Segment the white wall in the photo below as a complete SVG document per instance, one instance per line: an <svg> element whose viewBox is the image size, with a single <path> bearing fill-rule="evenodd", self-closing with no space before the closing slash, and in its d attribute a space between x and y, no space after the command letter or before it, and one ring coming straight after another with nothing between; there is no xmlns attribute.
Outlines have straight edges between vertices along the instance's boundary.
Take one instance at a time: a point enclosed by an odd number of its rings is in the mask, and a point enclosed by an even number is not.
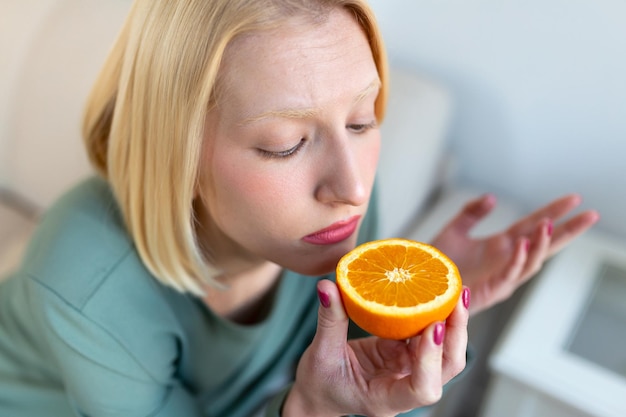
<svg viewBox="0 0 626 417"><path fill-rule="evenodd" d="M620 0L370 0L380 21L392 63L425 72L448 85L457 104L450 133L451 146L459 157L459 177L461 181L521 200L526 207L532 208L560 194L572 191L581 192L585 207L599 208L602 218L599 227L626 237L626 72L626 1Z"/></svg>

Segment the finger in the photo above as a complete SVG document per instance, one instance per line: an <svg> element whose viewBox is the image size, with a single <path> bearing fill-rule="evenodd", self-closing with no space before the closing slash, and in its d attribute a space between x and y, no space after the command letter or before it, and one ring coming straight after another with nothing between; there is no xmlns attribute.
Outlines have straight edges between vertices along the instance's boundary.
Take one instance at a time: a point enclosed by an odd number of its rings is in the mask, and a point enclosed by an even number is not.
<svg viewBox="0 0 626 417"><path fill-rule="evenodd" d="M320 280L317 285L318 296L320 301L320 306L318 312L318 318L317 329L314 341L317 347L332 355L332 352L343 351L346 345L349 320L345 311L337 288L334 282L327 280ZM338 356L329 356L332 357L340 357Z"/></svg>
<svg viewBox="0 0 626 417"><path fill-rule="evenodd" d="M542 220L531 237L527 259L523 270L520 275L518 285L520 285L540 270L540 269L548 255L551 243L551 237L553 233L553 224L551 219L547 218Z"/></svg>
<svg viewBox="0 0 626 417"><path fill-rule="evenodd" d="M581 197L577 194L570 194L555 200L520 220L511 226L508 230L515 236L528 235L533 231L537 223L546 218L550 218L555 222L568 214L574 209L579 206L582 201Z"/></svg>
<svg viewBox="0 0 626 417"><path fill-rule="evenodd" d="M412 370L411 374L397 381L389 392L391 402L403 409L410 409L436 403L442 397L442 354L446 328L443 322L435 322L425 329L420 336L413 337L409 341L408 348L412 361Z"/></svg>
<svg viewBox="0 0 626 417"><path fill-rule="evenodd" d="M496 204L496 199L494 195L490 194L486 194L478 198L467 203L457 215L453 218L448 227L452 228L456 232L462 234L467 234L475 225L492 211Z"/></svg>
<svg viewBox="0 0 626 417"><path fill-rule="evenodd" d="M538 218L543 217L547 217L555 221L565 216L581 204L582 200L581 195L573 193L561 197L546 205L538 211Z"/></svg>
<svg viewBox="0 0 626 417"><path fill-rule="evenodd" d="M587 230L599 220L600 216L596 211L588 210L555 227L550 247L548 256L552 256L559 251L571 241Z"/></svg>
<svg viewBox="0 0 626 417"><path fill-rule="evenodd" d="M481 288L485 292L477 296L485 300L493 300L488 304L491 305L502 301L510 296L519 284L518 280L521 275L527 260L530 243L529 238L522 237L517 240L512 257L507 264L500 275L498 275ZM474 314L485 308L485 306L470 306L470 312Z"/></svg>
<svg viewBox="0 0 626 417"><path fill-rule="evenodd" d="M460 295L457 305L451 314L446 320L446 326L445 339L443 347L443 359L442 380L444 384L460 373L465 368L468 337L467 327L469 316L470 290L466 286Z"/></svg>

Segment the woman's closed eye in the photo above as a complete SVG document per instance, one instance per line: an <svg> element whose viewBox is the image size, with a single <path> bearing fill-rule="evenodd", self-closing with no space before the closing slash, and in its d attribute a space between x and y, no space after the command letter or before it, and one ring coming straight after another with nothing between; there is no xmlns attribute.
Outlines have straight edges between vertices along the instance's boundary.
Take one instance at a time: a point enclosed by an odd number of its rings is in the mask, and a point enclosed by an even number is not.
<svg viewBox="0 0 626 417"><path fill-rule="evenodd" d="M376 121L372 121L372 122L364 124L351 124L347 125L348 129L355 133L364 133L369 130L374 128L378 126L377 125Z"/></svg>
<svg viewBox="0 0 626 417"><path fill-rule="evenodd" d="M299 142L294 146L288 149L280 151L271 151L259 148L258 150L261 155L268 158L286 158L295 155L303 146L306 141L306 138L301 138Z"/></svg>
<svg viewBox="0 0 626 417"><path fill-rule="evenodd" d="M295 155L299 151L301 150L306 142L306 138L302 137L298 143L294 146L288 149L283 150L279 151L273 151L265 149L258 148L258 152L264 157L269 158L287 158ZM377 121L373 121L368 123L358 123L350 124L345 127L351 131L357 134L361 134L366 132L372 129L377 127Z"/></svg>

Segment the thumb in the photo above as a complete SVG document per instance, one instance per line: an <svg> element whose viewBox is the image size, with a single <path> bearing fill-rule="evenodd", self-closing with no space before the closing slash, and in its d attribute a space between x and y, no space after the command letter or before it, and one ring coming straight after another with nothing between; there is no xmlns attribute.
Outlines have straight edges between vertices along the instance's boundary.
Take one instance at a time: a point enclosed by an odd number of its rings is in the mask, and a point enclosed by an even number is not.
<svg viewBox="0 0 626 417"><path fill-rule="evenodd" d="M465 235L481 220L492 211L496 204L496 197L492 194L486 194L478 198L467 203L448 225L448 228L454 229L456 233L459 233Z"/></svg>
<svg viewBox="0 0 626 417"><path fill-rule="evenodd" d="M317 329L315 337L315 342L327 349L338 349L343 350L346 344L349 321L346 313L344 309L338 289L334 282L325 279L318 282L317 288L320 305L318 313L318 318Z"/></svg>

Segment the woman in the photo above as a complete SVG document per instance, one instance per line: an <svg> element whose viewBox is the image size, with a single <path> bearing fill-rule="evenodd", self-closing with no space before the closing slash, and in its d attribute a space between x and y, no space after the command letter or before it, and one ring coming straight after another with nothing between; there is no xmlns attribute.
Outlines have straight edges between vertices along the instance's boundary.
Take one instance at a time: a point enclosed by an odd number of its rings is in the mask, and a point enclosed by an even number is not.
<svg viewBox="0 0 626 417"><path fill-rule="evenodd" d="M375 239L376 220L374 183L387 85L384 49L372 12L363 1L299 0L137 0L88 101L84 132L87 150L100 175L75 187L48 212L29 247L22 268L0 287L0 414L13 416L66 415L111 416L245 416L257 414L290 416L393 415L437 402L443 386L464 368L470 290L466 290L446 323L435 323L407 343L367 337L349 324L331 274L339 257L362 241ZM469 240L468 230L491 210L495 202L489 196L468 204L433 242L456 261L472 294L472 308L475 313L505 298L541 267L541 262L595 222L598 215L587 211L556 227L552 224L578 205L577 196L565 196L501 233L482 240Z"/></svg>

